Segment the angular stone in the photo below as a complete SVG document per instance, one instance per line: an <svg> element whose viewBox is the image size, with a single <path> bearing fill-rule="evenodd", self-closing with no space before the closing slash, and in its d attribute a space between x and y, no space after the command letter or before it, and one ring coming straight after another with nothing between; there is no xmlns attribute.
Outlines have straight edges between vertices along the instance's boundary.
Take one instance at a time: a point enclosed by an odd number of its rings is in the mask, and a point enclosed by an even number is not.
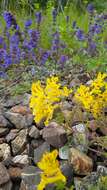
<svg viewBox="0 0 107 190"><path fill-rule="evenodd" d="M81 124L83 123L76 125L72 127L73 133L72 138L72 142L73 146L77 148L79 150L83 152L86 152L87 154L88 148L88 143L89 145L88 136L88 130L85 125L86 124Z"/></svg>
<svg viewBox="0 0 107 190"><path fill-rule="evenodd" d="M97 174L101 176L102 175L103 176L107 176L107 167L106 167L99 165L98 164L97 170Z"/></svg>
<svg viewBox="0 0 107 190"><path fill-rule="evenodd" d="M13 131L12 129L6 137L6 141L9 142L13 140L13 138L14 140L17 135L19 130L17 129L13 129Z"/></svg>
<svg viewBox="0 0 107 190"><path fill-rule="evenodd" d="M25 168L24 169L22 172L21 177L22 175L22 180L20 190L37 190L37 186L40 182L41 176L40 178L41 170L40 172L39 168L33 166L29 166Z"/></svg>
<svg viewBox="0 0 107 190"><path fill-rule="evenodd" d="M0 149L1 155L3 159L4 160L8 159L11 155L10 146L8 144L4 143L2 144L0 144Z"/></svg>
<svg viewBox="0 0 107 190"><path fill-rule="evenodd" d="M45 152L50 152L50 145L46 142L43 143L43 144L38 147L39 148L34 149L34 162L36 163L40 161L42 157Z"/></svg>
<svg viewBox="0 0 107 190"><path fill-rule="evenodd" d="M18 113L22 115L31 114L31 111L29 107L28 106L18 105L13 107L9 110L14 113Z"/></svg>
<svg viewBox="0 0 107 190"><path fill-rule="evenodd" d="M60 148L59 149L59 155L60 159L64 160L68 160L69 158L69 146L66 145Z"/></svg>
<svg viewBox="0 0 107 190"><path fill-rule="evenodd" d="M66 178L67 179L66 186L69 187L72 185L73 181L73 170L72 166L67 162L65 161L60 163L60 168L63 174Z"/></svg>
<svg viewBox="0 0 107 190"><path fill-rule="evenodd" d="M0 127L6 127L10 125L10 124L6 118L1 114L0 115Z"/></svg>
<svg viewBox="0 0 107 190"><path fill-rule="evenodd" d="M10 180L10 178L6 168L5 167L1 162L0 164L0 186L4 184Z"/></svg>
<svg viewBox="0 0 107 190"><path fill-rule="evenodd" d="M0 137L2 137L6 135L7 133L8 135L9 129L7 128L0 128Z"/></svg>
<svg viewBox="0 0 107 190"><path fill-rule="evenodd" d="M91 172L92 172L93 167L93 163L92 159L85 154L81 152L77 149L73 148L70 148L69 157L69 161L70 163L73 167L75 174L83 175L87 175Z"/></svg>
<svg viewBox="0 0 107 190"><path fill-rule="evenodd" d="M29 162L28 155L19 155L15 156L12 160L14 164L17 164L18 163L22 165L27 165Z"/></svg>
<svg viewBox="0 0 107 190"><path fill-rule="evenodd" d="M8 170L8 172L10 176L11 179L13 180L17 180L21 179L21 177L22 169L18 167L10 167Z"/></svg>
<svg viewBox="0 0 107 190"><path fill-rule="evenodd" d="M50 126L45 127L42 131L43 140L44 138L47 142L49 144L56 148L60 148L60 147L64 146L67 141L67 137L66 132L63 127L59 125L55 122L52 122L48 125Z"/></svg>
<svg viewBox="0 0 107 190"><path fill-rule="evenodd" d="M31 114L24 115L24 116L18 113L14 113L9 111L5 113L5 117L18 129L20 129L28 127L32 125L33 119L33 115Z"/></svg>
<svg viewBox="0 0 107 190"><path fill-rule="evenodd" d="M27 142L26 137L27 139L27 129L22 129L19 133L18 135L11 143L13 154L15 155L21 152L23 152L23 151L25 148Z"/></svg>
<svg viewBox="0 0 107 190"><path fill-rule="evenodd" d="M12 183L13 182L9 181L8 182L0 186L0 190L12 190Z"/></svg>
<svg viewBox="0 0 107 190"><path fill-rule="evenodd" d="M29 136L35 139L38 139L40 136L40 131L34 126L32 126L29 132Z"/></svg>

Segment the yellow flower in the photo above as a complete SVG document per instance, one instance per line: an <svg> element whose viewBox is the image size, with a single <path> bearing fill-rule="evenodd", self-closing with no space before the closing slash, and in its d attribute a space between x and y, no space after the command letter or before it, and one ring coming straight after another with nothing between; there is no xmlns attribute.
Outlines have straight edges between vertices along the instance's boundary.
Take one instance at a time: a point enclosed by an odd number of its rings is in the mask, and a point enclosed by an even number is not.
<svg viewBox="0 0 107 190"><path fill-rule="evenodd" d="M52 118L54 110L58 107L58 105L59 101L60 103L61 97L67 97L71 92L71 90L70 90L66 87L61 88L61 84L59 83L58 82L58 77L51 77L46 80L46 85L45 87L41 85L40 81L38 81L32 84L32 95L30 101L30 108L32 108L35 122L39 123L42 119L45 120L45 125L48 125L49 122Z"/></svg>
<svg viewBox="0 0 107 190"><path fill-rule="evenodd" d="M105 79L107 76L107 74L104 73L104 74L99 73L97 77L91 84L89 87L84 85L81 85L77 90L76 95L75 93L75 98L83 105L85 109L92 113L95 118L97 118L102 114L103 110L107 105L107 81L106 83Z"/></svg>
<svg viewBox="0 0 107 190"><path fill-rule="evenodd" d="M57 181L61 181L66 182L66 178L65 177L61 172L60 168L59 167L59 163L57 159L56 159L58 155L58 151L56 150L54 150L54 151L50 153L46 153L44 154L42 159L41 160L38 164L38 167L44 172L41 175L41 180L39 185L38 186L37 190L43 190L46 186L46 185L57 182Z"/></svg>

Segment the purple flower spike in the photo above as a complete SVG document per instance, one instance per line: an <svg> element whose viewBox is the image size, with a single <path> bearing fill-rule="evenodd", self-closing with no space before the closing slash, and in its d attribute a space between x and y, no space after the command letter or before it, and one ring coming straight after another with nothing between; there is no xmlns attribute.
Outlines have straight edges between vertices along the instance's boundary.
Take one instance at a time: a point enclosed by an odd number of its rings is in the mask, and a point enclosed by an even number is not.
<svg viewBox="0 0 107 190"><path fill-rule="evenodd" d="M31 26L32 24L32 20L30 19L28 20L26 20L25 23L25 28L27 28Z"/></svg>
<svg viewBox="0 0 107 190"><path fill-rule="evenodd" d="M36 21L39 26L40 24L42 19L42 15L41 12L37 12L35 15L36 17Z"/></svg>
<svg viewBox="0 0 107 190"><path fill-rule="evenodd" d="M9 12L5 11L3 15L4 19L6 23L6 25L8 29L12 26L14 26L14 29L17 29L17 25L16 20L13 15Z"/></svg>
<svg viewBox="0 0 107 190"><path fill-rule="evenodd" d="M87 10L89 13L93 13L94 9L94 7L92 3L90 3L89 5L88 3Z"/></svg>
<svg viewBox="0 0 107 190"><path fill-rule="evenodd" d="M76 26L76 21L73 21L72 26L73 30Z"/></svg>
<svg viewBox="0 0 107 190"><path fill-rule="evenodd" d="M55 23L56 22L57 12L55 8L54 8L52 12L53 22Z"/></svg>
<svg viewBox="0 0 107 190"><path fill-rule="evenodd" d="M64 55L61 55L61 56L58 62L59 64L63 64L68 60L68 56Z"/></svg>
<svg viewBox="0 0 107 190"><path fill-rule="evenodd" d="M83 30L78 29L76 32L76 36L79 41L81 41L85 40L85 36L84 35Z"/></svg>

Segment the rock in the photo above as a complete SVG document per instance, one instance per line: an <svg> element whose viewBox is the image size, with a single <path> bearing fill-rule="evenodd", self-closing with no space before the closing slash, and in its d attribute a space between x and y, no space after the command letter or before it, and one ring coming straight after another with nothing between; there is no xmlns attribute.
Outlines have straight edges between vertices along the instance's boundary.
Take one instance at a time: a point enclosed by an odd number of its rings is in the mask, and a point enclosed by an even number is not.
<svg viewBox="0 0 107 190"><path fill-rule="evenodd" d="M97 173L98 175L107 176L107 167L106 167L99 165L97 168Z"/></svg>
<svg viewBox="0 0 107 190"><path fill-rule="evenodd" d="M8 135L9 129L7 128L0 128L0 137L2 137L6 135L7 133Z"/></svg>
<svg viewBox="0 0 107 190"><path fill-rule="evenodd" d="M31 114L31 111L29 107L28 106L18 105L13 107L9 110L14 113L18 113L22 115Z"/></svg>
<svg viewBox="0 0 107 190"><path fill-rule="evenodd" d="M2 128L10 126L10 124L6 118L1 114L0 115L0 127L2 127Z"/></svg>
<svg viewBox="0 0 107 190"><path fill-rule="evenodd" d="M67 110L71 111L72 109L72 104L67 101L62 102L60 103L61 107L61 110Z"/></svg>
<svg viewBox="0 0 107 190"><path fill-rule="evenodd" d="M4 160L8 159L11 155L10 146L8 144L4 143L2 144L0 144L0 155L1 153L0 157L4 158L2 159Z"/></svg>
<svg viewBox="0 0 107 190"><path fill-rule="evenodd" d="M12 190L12 183L13 182L9 181L8 182L0 186L0 190Z"/></svg>
<svg viewBox="0 0 107 190"><path fill-rule="evenodd" d="M0 186L6 183L10 180L10 178L6 168L1 162L0 165Z"/></svg>
<svg viewBox="0 0 107 190"><path fill-rule="evenodd" d="M25 148L27 142L26 137L27 139L27 129L22 129L19 133L17 137L11 142L12 150L13 154L15 155L19 153L23 152L23 151Z"/></svg>
<svg viewBox="0 0 107 190"><path fill-rule="evenodd" d="M22 103L23 102L23 98L22 100L20 96L18 96L14 98L12 96L12 99L10 99L6 100L6 101L3 106L6 108L10 108L14 106Z"/></svg>
<svg viewBox="0 0 107 190"><path fill-rule="evenodd" d="M34 162L36 163L40 161L42 157L45 152L50 152L50 145L46 142L43 143L43 144L38 147L39 148L34 149Z"/></svg>
<svg viewBox="0 0 107 190"><path fill-rule="evenodd" d="M5 117L18 129L20 129L28 127L32 125L33 119L33 115L31 114L24 115L24 116L18 113L13 113L15 112L7 111L9 112L5 112Z"/></svg>
<svg viewBox="0 0 107 190"><path fill-rule="evenodd" d="M55 122L52 122L48 125L50 126L45 127L42 131L43 140L44 138L47 142L49 144L56 148L60 148L60 147L64 146L67 141L67 137L66 132L63 128L63 127L59 125Z"/></svg>
<svg viewBox="0 0 107 190"><path fill-rule="evenodd" d="M18 164L18 163L22 165L27 165L29 162L28 155L19 155L15 156L12 160L14 164Z"/></svg>
<svg viewBox="0 0 107 190"><path fill-rule="evenodd" d="M25 93L23 97L23 103L22 104L29 107L30 97L31 99L31 94Z"/></svg>
<svg viewBox="0 0 107 190"><path fill-rule="evenodd" d="M81 81L77 78L73 78L75 79L71 79L73 80L71 81L69 86L70 88L74 87L78 87L81 83Z"/></svg>
<svg viewBox="0 0 107 190"><path fill-rule="evenodd" d="M93 167L93 163L92 159L85 154L81 152L77 149L73 148L70 148L69 157L69 161L70 163L73 167L75 174L83 175L87 175L91 172L92 172Z"/></svg>
<svg viewBox="0 0 107 190"><path fill-rule="evenodd" d="M1 137L0 140L0 144L2 144L6 142L6 141L5 137Z"/></svg>
<svg viewBox="0 0 107 190"><path fill-rule="evenodd" d="M23 169L25 170L23 170L21 175L22 179L20 190L36 190L37 186L40 182L41 177L40 179L41 170L40 172L39 168L33 166L29 166L27 167Z"/></svg>
<svg viewBox="0 0 107 190"><path fill-rule="evenodd" d="M19 129L18 131L18 129L13 129L13 131L12 129L6 137L6 139L7 143L15 139L15 138L18 134Z"/></svg>
<svg viewBox="0 0 107 190"><path fill-rule="evenodd" d="M21 177L22 169L18 167L10 167L8 170L8 172L10 176L11 179L13 180L17 180L21 179Z"/></svg>
<svg viewBox="0 0 107 190"><path fill-rule="evenodd" d="M44 140L42 139L34 139L31 141L31 145L33 148L34 149L38 147L42 144L43 144Z"/></svg>
<svg viewBox="0 0 107 190"><path fill-rule="evenodd" d="M91 120L90 122L89 120L87 124L89 129L94 132L97 130L98 126L96 120Z"/></svg>
<svg viewBox="0 0 107 190"><path fill-rule="evenodd" d="M38 139L40 136L40 131L34 126L32 126L29 132L29 136L35 139Z"/></svg>
<svg viewBox="0 0 107 190"><path fill-rule="evenodd" d="M72 110L71 117L71 126L73 126L81 122L85 121L84 114L84 112L82 112L81 108L77 107L79 106L74 106Z"/></svg>
<svg viewBox="0 0 107 190"><path fill-rule="evenodd" d="M73 181L73 169L71 165L67 162L63 161L65 162L61 162L61 166L60 167L63 174L66 178L67 179L66 186L69 187L72 185Z"/></svg>
<svg viewBox="0 0 107 190"><path fill-rule="evenodd" d="M83 123L76 125L72 127L73 133L72 138L72 142L73 146L77 148L79 150L83 152L86 152L87 154L88 148L88 143L89 145L88 136L88 130L85 125L86 124L81 124Z"/></svg>
<svg viewBox="0 0 107 190"><path fill-rule="evenodd" d="M60 148L59 149L59 155L60 159L67 160L69 159L69 146L66 145Z"/></svg>

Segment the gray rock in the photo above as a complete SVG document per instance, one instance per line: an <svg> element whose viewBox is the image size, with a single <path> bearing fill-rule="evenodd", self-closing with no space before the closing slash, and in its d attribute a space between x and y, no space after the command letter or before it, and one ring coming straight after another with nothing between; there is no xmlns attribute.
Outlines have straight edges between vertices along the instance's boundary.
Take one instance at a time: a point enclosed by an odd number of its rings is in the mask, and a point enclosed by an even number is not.
<svg viewBox="0 0 107 190"><path fill-rule="evenodd" d="M77 125L76 125L72 127L73 131L72 142L73 146L82 152L83 152L87 153L88 149L88 143L89 145L88 136L88 130L84 124L79 124Z"/></svg>
<svg viewBox="0 0 107 190"><path fill-rule="evenodd" d="M37 187L40 182L41 177L40 179L41 170L40 172L39 168L33 166L29 166L27 167L23 169L25 170L23 170L21 175L22 179L20 190L36 190Z"/></svg>
<svg viewBox="0 0 107 190"><path fill-rule="evenodd" d="M107 175L107 167L106 167L99 165L97 168L97 174L101 176L101 175L105 175L103 176Z"/></svg>
<svg viewBox="0 0 107 190"><path fill-rule="evenodd" d="M66 132L63 127L59 125L55 122L51 122L48 127L45 127L42 131L43 140L44 138L47 142L49 144L56 148L60 148L60 147L64 146L67 141L67 137Z"/></svg>
<svg viewBox="0 0 107 190"><path fill-rule="evenodd" d="M10 124L6 118L1 114L0 115L0 127L6 127L10 125Z"/></svg>
<svg viewBox="0 0 107 190"><path fill-rule="evenodd" d="M10 179L9 175L6 168L5 167L1 162L0 164L0 186L8 182Z"/></svg>
<svg viewBox="0 0 107 190"><path fill-rule="evenodd" d="M8 182L0 186L0 190L12 190L12 183L13 182L9 181Z"/></svg>
<svg viewBox="0 0 107 190"><path fill-rule="evenodd" d="M31 94L25 93L23 97L23 105L28 106L29 106L29 105Z"/></svg>
<svg viewBox="0 0 107 190"><path fill-rule="evenodd" d="M18 163L22 165L27 165L29 162L28 155L19 155L15 156L12 160L14 164L18 164Z"/></svg>
<svg viewBox="0 0 107 190"><path fill-rule="evenodd" d="M40 136L40 131L34 126L32 126L29 132L29 136L35 139L38 139Z"/></svg>
<svg viewBox="0 0 107 190"><path fill-rule="evenodd" d="M61 162L61 166L60 167L63 174L66 178L67 179L66 186L69 187L72 185L73 181L73 168L72 167L68 162L64 161L65 162Z"/></svg>
<svg viewBox="0 0 107 190"><path fill-rule="evenodd" d="M60 148L59 149L59 157L64 160L68 160L69 158L69 146L66 145Z"/></svg>
<svg viewBox="0 0 107 190"><path fill-rule="evenodd" d="M7 128L0 128L0 137L2 137L6 135L7 133L8 135L9 129Z"/></svg>
<svg viewBox="0 0 107 190"><path fill-rule="evenodd" d="M5 117L18 129L20 129L28 127L32 125L33 119L33 115L31 114L24 115L24 116L18 113L14 113L10 111L6 112L5 113Z"/></svg>
<svg viewBox="0 0 107 190"><path fill-rule="evenodd" d="M91 190L91 187L97 184L99 176L98 178L98 176L96 172L92 172L91 174L83 178L76 178L78 177L74 178L74 182L76 190L88 190L89 187L90 189Z"/></svg>
<svg viewBox="0 0 107 190"><path fill-rule="evenodd" d="M42 157L45 152L50 152L50 145L46 142L43 143L43 144L38 147L39 148L34 149L34 162L36 163L41 160Z"/></svg>
<svg viewBox="0 0 107 190"><path fill-rule="evenodd" d="M7 143L13 140L17 135L19 130L17 129L13 129L13 131L12 129L6 137L6 139Z"/></svg>
<svg viewBox="0 0 107 190"><path fill-rule="evenodd" d="M1 152L0 157L2 156L3 160L4 160L8 159L11 155L10 146L8 144L5 143L1 144L0 145L0 154Z"/></svg>
<svg viewBox="0 0 107 190"><path fill-rule="evenodd" d="M17 137L11 142L12 150L13 154L15 155L24 151L27 141L26 139L27 137L27 129L22 129L19 133Z"/></svg>

